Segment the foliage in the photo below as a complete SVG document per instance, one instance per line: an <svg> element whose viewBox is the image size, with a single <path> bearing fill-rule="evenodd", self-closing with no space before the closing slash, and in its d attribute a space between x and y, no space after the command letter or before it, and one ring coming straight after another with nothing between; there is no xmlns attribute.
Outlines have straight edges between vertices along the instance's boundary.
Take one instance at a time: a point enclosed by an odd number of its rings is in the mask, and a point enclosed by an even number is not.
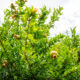
<svg viewBox="0 0 80 80"><path fill-rule="evenodd" d="M71 29L72 35L71 37L60 34L52 38L49 37L49 32L50 28L54 27L54 25L55 21L59 20L59 16L62 15L62 12L61 12L63 8L61 7L54 9L53 13L49 22L50 23L46 23L46 21L51 10L47 10L46 6L40 9L40 13L39 13L37 8L31 7L26 6L25 3L28 1L26 0L17 0L15 4L11 3L10 8L5 10L4 14L5 14L4 18L4 22L0 28L0 80L54 80L72 80L70 79L76 80L80 78L79 76L80 74L80 67L79 63L80 59L79 40L80 40L79 35L76 35L76 31L74 27L74 29ZM56 58L52 58L50 54L51 51L56 51L58 52L58 56Z"/></svg>

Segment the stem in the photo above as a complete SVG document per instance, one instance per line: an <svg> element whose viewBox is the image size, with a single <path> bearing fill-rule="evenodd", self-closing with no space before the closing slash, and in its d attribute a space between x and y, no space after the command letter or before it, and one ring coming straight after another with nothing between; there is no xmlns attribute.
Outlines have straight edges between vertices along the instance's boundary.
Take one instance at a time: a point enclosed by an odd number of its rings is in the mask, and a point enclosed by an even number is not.
<svg viewBox="0 0 80 80"><path fill-rule="evenodd" d="M30 18L28 21L28 24L27 28L28 26L27 33L25 41L25 47L26 49L27 41L29 32L29 28Z"/></svg>
<svg viewBox="0 0 80 80"><path fill-rule="evenodd" d="M30 61L29 63L28 56L25 54L27 54L26 49L24 53L25 58L27 61L29 66L29 70L32 76L32 71ZM28 24L27 28L28 26L27 33L25 41L25 49L27 48L26 45L27 47L27 42L29 31L29 29L30 25L29 27L30 21L30 19L28 19Z"/></svg>
<svg viewBox="0 0 80 80"><path fill-rule="evenodd" d="M17 20L17 31L19 35L19 20Z"/></svg>

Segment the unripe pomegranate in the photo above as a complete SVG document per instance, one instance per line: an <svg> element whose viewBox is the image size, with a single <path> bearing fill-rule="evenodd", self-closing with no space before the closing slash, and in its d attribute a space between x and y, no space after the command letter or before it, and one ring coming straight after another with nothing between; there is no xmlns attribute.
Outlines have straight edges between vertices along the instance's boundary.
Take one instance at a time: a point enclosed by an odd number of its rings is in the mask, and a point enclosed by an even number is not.
<svg viewBox="0 0 80 80"><path fill-rule="evenodd" d="M7 65L8 61L7 63L7 60L2 61Z"/></svg>
<svg viewBox="0 0 80 80"><path fill-rule="evenodd" d="M27 2L27 0L24 0L24 2Z"/></svg>
<svg viewBox="0 0 80 80"><path fill-rule="evenodd" d="M20 35L17 35L16 38L19 39L20 39Z"/></svg>
<svg viewBox="0 0 80 80"><path fill-rule="evenodd" d="M15 10L14 13L17 14L17 10Z"/></svg>
<svg viewBox="0 0 80 80"><path fill-rule="evenodd" d="M57 56L55 53L52 57L52 58L56 58Z"/></svg>
<svg viewBox="0 0 80 80"><path fill-rule="evenodd" d="M16 34L14 34L13 37L16 37Z"/></svg>
<svg viewBox="0 0 80 80"><path fill-rule="evenodd" d="M10 7L13 9L15 8L14 4L12 2Z"/></svg>
<svg viewBox="0 0 80 80"><path fill-rule="evenodd" d="M4 63L2 65L3 67L7 67L5 66L8 64Z"/></svg>
<svg viewBox="0 0 80 80"><path fill-rule="evenodd" d="M33 10L34 13L38 11L37 7L36 9L35 7Z"/></svg>
<svg viewBox="0 0 80 80"><path fill-rule="evenodd" d="M12 19L15 18L15 15L12 15L11 17Z"/></svg>
<svg viewBox="0 0 80 80"><path fill-rule="evenodd" d="M13 34L15 35L12 36L16 38L16 39L20 39L20 35Z"/></svg>
<svg viewBox="0 0 80 80"><path fill-rule="evenodd" d="M58 51L51 51L50 54L52 58L57 58L58 53L56 52Z"/></svg>

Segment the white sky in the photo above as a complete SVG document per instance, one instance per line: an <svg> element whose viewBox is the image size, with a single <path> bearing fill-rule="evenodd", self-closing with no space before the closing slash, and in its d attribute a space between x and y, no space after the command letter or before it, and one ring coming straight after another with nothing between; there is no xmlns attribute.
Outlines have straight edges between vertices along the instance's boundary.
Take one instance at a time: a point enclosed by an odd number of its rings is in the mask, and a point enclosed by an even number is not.
<svg viewBox="0 0 80 80"><path fill-rule="evenodd" d="M55 26L54 29L52 29L50 30L51 36L55 36L53 35L60 33L65 33L67 29L69 32L71 26L72 28L76 26L77 26L77 30L76 28L78 34L80 34L79 32L80 28L80 0L28 0L28 4L27 2L26 5L31 6L32 5L37 8L40 8L45 5L48 7L46 8L51 8L53 11L53 8L58 8L58 6L62 6L64 8L63 13L64 14L60 17L59 21L55 22ZM3 20L3 14L4 16L3 11L3 10L9 7L10 3L13 2L13 4L15 0L0 0L0 19L1 17L0 22L4 21Z"/></svg>

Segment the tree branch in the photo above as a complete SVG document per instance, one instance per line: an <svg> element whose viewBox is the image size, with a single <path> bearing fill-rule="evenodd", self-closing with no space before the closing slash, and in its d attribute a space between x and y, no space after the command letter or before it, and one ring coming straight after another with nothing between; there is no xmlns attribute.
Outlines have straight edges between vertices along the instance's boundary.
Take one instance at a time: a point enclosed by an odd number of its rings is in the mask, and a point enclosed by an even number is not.
<svg viewBox="0 0 80 80"><path fill-rule="evenodd" d="M27 46L26 48L27 44L27 42L29 31L29 29L30 25L29 27L30 21L30 19L28 19L28 27L27 25L28 28L26 32L27 32L26 38L25 41L25 50L24 54L25 58L27 61L29 66L29 70L32 76L32 71L30 62L29 61L28 56L25 54L27 54L26 50Z"/></svg>

